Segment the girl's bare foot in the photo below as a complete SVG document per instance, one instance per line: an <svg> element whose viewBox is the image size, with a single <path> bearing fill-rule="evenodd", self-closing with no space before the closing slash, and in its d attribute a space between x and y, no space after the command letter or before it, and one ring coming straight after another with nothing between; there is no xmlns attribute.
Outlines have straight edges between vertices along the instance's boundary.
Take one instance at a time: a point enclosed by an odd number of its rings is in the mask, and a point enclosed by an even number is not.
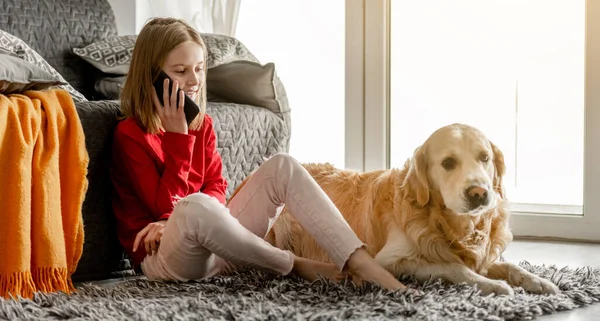
<svg viewBox="0 0 600 321"><path fill-rule="evenodd" d="M295 256L294 260L294 264L292 270L292 272L305 279L311 281L317 280L320 276L336 282L341 280L345 277L333 263L323 263Z"/></svg>
<svg viewBox="0 0 600 321"><path fill-rule="evenodd" d="M375 261L364 248L358 248L350 257L347 263L347 270L351 273L353 281L360 286L362 285L362 280L374 282L383 288L393 290L405 289L407 287L399 281L390 273Z"/></svg>

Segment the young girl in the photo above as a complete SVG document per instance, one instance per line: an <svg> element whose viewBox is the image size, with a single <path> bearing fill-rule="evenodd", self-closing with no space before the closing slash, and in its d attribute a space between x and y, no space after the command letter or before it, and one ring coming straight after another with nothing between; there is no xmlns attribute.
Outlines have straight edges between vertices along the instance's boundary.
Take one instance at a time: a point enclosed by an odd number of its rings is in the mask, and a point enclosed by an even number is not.
<svg viewBox="0 0 600 321"><path fill-rule="evenodd" d="M353 232L333 203L299 163L285 154L275 155L264 163L226 207L225 193L227 184L222 175L222 162L216 148L216 140L212 119L205 113L206 97L206 48L199 34L184 21L170 18L155 18L147 23L139 34L133 54L129 73L122 92L121 105L125 118L115 129L111 177L115 188L113 207L117 220L120 241L137 267L150 279L185 281L206 278L227 270L232 266L250 266L283 274L294 273L308 280L315 280L320 275L336 281L347 272L359 282L367 279L389 289L401 289L405 286L376 263ZM274 247L264 240L270 221L276 219L284 203L327 252L334 263L328 264L297 257L290 252ZM167 79L164 84L164 106L160 101L152 85L162 69L183 92L180 96L180 105L176 106L177 89L171 90ZM201 112L188 128L183 109L184 93L201 105Z"/></svg>

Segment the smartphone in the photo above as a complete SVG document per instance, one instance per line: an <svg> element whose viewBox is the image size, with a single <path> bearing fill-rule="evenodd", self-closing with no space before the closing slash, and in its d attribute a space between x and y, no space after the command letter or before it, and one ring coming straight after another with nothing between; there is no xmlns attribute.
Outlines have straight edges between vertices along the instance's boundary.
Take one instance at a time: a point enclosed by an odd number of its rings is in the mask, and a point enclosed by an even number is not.
<svg viewBox="0 0 600 321"><path fill-rule="evenodd" d="M189 97L184 93L184 111L186 118L187 124L190 125L192 121L196 118L200 111L200 107ZM156 90L159 99L162 105L164 106L163 96L164 80L169 78L169 97L172 92L173 86L173 81L162 69L156 81L152 84ZM180 87L178 90L177 103L178 107L180 98L179 96L179 92L183 91Z"/></svg>

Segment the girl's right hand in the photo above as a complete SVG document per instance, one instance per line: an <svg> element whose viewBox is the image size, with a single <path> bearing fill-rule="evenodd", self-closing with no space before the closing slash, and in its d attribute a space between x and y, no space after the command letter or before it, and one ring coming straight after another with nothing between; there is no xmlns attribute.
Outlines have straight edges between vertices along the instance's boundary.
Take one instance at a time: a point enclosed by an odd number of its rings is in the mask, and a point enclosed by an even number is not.
<svg viewBox="0 0 600 321"><path fill-rule="evenodd" d="M179 106L177 106L178 85L177 81L174 81L174 85L172 91L169 96L169 79L165 79L164 83L163 96L164 106L161 104L155 89L153 86L153 98L154 104L162 124L164 130L168 132L187 134L188 132L188 128L184 110L184 91L179 92Z"/></svg>
<svg viewBox="0 0 600 321"><path fill-rule="evenodd" d="M139 246L143 245L148 255L152 255L156 253L160 244L167 221L165 220L161 220L159 221L150 223L136 235L133 246L133 252L136 252Z"/></svg>

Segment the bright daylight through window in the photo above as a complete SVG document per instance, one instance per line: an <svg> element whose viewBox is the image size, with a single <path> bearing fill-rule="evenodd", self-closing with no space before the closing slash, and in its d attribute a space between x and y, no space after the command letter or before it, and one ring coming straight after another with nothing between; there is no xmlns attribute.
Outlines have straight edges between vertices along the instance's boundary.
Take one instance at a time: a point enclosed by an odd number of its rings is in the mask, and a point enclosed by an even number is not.
<svg viewBox="0 0 600 321"><path fill-rule="evenodd" d="M339 167L344 167L345 75L345 0L315 0L293 1L269 0L242 0L236 30L236 35L262 63L274 62L277 74L281 79L287 92L291 110L292 128L290 154L302 162L330 162Z"/></svg>
<svg viewBox="0 0 600 321"><path fill-rule="evenodd" d="M583 206L583 194L585 0L424 0L393 0L391 4L391 118L390 123L391 167L401 167L417 146L439 127L456 122L466 123L481 129L504 152L507 166L506 184L509 200L514 203Z"/></svg>

